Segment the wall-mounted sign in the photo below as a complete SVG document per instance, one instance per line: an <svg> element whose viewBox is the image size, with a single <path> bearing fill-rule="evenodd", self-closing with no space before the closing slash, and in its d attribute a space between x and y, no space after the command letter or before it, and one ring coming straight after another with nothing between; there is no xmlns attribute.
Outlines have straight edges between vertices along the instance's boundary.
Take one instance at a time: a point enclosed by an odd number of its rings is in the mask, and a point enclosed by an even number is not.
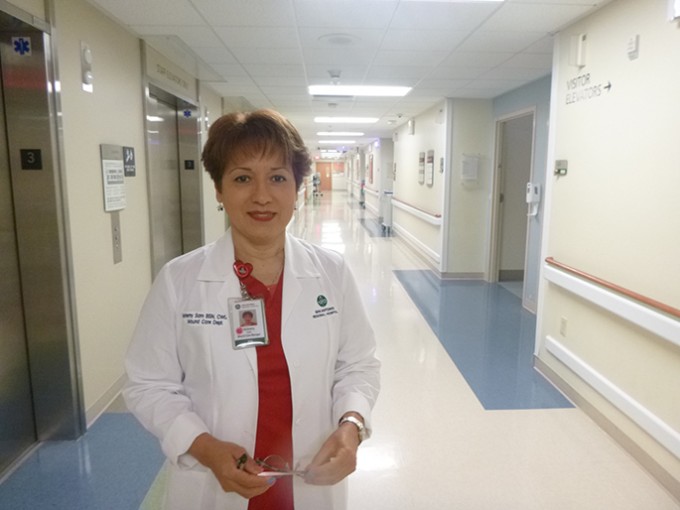
<svg viewBox="0 0 680 510"><path fill-rule="evenodd" d="M126 198L124 176L124 164L123 147L115 145L100 144L100 148L103 183L105 212L109 212L124 209L126 206Z"/></svg>
<svg viewBox="0 0 680 510"><path fill-rule="evenodd" d="M477 155L463 155L462 163L461 168L461 181L465 183L477 183L479 176L479 169L480 157Z"/></svg>
<svg viewBox="0 0 680 510"><path fill-rule="evenodd" d="M418 179L419 184L423 184L425 180L425 152L420 152L419 155Z"/></svg>
<svg viewBox="0 0 680 510"><path fill-rule="evenodd" d="M22 170L42 170L42 158L40 149L20 149L20 154L21 166Z"/></svg>
<svg viewBox="0 0 680 510"><path fill-rule="evenodd" d="M425 172L426 184L429 186L433 186L434 178L434 150L430 150L427 152L427 156Z"/></svg>
<svg viewBox="0 0 680 510"><path fill-rule="evenodd" d="M135 153L134 148L130 147L122 147L123 152L124 166L124 177L136 177L136 170Z"/></svg>

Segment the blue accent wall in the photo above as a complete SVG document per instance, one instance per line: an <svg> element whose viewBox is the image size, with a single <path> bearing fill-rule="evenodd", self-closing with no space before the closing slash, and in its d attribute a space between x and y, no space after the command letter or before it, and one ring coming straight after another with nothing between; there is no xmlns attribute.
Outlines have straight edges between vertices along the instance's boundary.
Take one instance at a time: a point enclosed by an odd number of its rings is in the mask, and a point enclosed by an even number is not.
<svg viewBox="0 0 680 510"><path fill-rule="evenodd" d="M508 116L514 113L531 108L535 108L535 135L533 155L533 181L541 184L544 196L548 165L547 161L550 105L551 83L550 75L495 98L493 102L493 112L496 119ZM529 295L533 297L532 301L536 304L537 298L540 268L541 237L543 226L543 200L539 209L539 214L529 222L528 232L529 240L527 248L527 271L525 275L524 284Z"/></svg>

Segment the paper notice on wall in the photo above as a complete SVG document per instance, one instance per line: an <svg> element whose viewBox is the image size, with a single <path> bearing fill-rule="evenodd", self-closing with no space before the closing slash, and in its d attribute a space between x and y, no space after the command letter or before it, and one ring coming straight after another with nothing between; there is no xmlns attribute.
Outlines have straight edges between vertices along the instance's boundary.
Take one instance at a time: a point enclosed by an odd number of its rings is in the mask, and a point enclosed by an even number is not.
<svg viewBox="0 0 680 510"><path fill-rule="evenodd" d="M124 164L122 147L109 145L101 145L101 159L103 182L105 211L108 212L120 210L126 208L126 198L124 174Z"/></svg>

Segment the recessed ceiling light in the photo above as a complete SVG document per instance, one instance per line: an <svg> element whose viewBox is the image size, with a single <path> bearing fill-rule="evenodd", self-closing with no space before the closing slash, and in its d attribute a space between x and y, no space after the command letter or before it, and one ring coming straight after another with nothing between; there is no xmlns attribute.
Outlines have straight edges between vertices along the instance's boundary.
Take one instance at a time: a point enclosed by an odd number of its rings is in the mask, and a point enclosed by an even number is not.
<svg viewBox="0 0 680 510"><path fill-rule="evenodd" d="M358 37L347 33L328 33L330 34L325 34L319 37L318 40L320 43L325 44L329 46L343 47L351 46L362 40Z"/></svg>
<svg viewBox="0 0 680 510"><path fill-rule="evenodd" d="M410 92L411 87L399 86L381 86L359 85L309 85L308 90L309 94L315 96L358 96L381 97L402 97Z"/></svg>
<svg viewBox="0 0 680 510"><path fill-rule="evenodd" d="M315 117L314 120L315 123L326 123L330 124L337 123L347 123L368 124L377 122L380 119L372 117Z"/></svg>
<svg viewBox="0 0 680 510"><path fill-rule="evenodd" d="M318 143L321 144L354 144L357 142L354 140L319 140Z"/></svg>

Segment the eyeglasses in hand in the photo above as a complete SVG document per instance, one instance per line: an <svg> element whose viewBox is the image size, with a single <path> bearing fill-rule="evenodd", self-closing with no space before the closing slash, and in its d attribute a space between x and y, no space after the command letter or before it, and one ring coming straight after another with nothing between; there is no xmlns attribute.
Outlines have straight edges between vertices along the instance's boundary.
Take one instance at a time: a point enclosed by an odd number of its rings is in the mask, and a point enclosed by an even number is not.
<svg viewBox="0 0 680 510"><path fill-rule="evenodd" d="M280 455L271 455L261 459L255 459L256 463L266 470L262 472L257 476L270 477L295 476L304 477L306 472L304 470L292 469L288 463Z"/></svg>

